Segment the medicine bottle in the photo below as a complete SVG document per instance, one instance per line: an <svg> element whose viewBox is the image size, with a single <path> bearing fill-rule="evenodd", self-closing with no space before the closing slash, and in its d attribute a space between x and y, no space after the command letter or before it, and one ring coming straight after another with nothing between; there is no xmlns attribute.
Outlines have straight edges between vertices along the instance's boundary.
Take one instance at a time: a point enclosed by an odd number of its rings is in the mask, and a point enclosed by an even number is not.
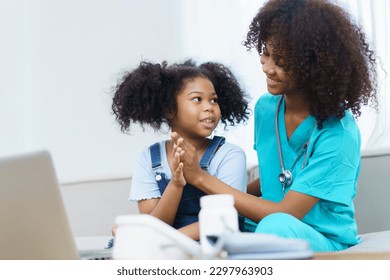
<svg viewBox="0 0 390 280"><path fill-rule="evenodd" d="M227 194L217 194L215 195L207 195L201 197L200 202L201 210L199 214L200 236L201 250L203 255L209 255L214 254L215 250L214 245L218 238L227 233L239 232L238 219L238 214L234 206L234 196Z"/></svg>

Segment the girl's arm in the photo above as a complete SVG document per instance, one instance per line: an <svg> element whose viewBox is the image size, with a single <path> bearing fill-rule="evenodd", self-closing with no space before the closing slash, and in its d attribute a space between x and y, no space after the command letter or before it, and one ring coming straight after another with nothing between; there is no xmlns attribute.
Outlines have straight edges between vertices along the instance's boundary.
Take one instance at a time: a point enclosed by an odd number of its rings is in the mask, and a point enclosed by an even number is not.
<svg viewBox="0 0 390 280"><path fill-rule="evenodd" d="M200 238L199 222L195 222L179 229L178 230L191 238L198 241Z"/></svg>
<svg viewBox="0 0 390 280"><path fill-rule="evenodd" d="M302 219L306 214L317 202L318 198L293 191L289 191L281 202L277 203L265 200L264 200L249 193L242 192L235 189L216 178L203 171L197 163L198 161L194 147L187 142L176 133L172 133L172 139L176 145L176 150L180 153L181 161L184 163L183 170L186 181L196 187L208 194L230 194L234 196L236 210L242 215L256 222L258 222L267 215L278 212L288 213L300 219Z"/></svg>
<svg viewBox="0 0 390 280"><path fill-rule="evenodd" d="M138 207L141 214L149 214L165 222L170 225L173 225L176 215L177 211L182 195L184 186L187 184L183 175L183 163L180 162L180 156L177 152L174 155L173 165L171 169L172 173L172 177L164 192L160 198L156 198L143 200L138 201Z"/></svg>

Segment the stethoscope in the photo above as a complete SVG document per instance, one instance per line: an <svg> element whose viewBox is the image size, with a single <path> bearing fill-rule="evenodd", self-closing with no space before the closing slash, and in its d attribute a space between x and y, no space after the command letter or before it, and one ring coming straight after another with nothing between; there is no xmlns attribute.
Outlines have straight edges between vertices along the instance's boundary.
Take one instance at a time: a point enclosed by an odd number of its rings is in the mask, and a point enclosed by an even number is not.
<svg viewBox="0 0 390 280"><path fill-rule="evenodd" d="M304 160L302 164L302 169L305 167L307 158L308 148L311 136L309 138L307 142L301 147L295 160L290 169L286 169L284 165L283 156L281 148L281 144L279 132L279 127L278 123L279 119L279 115L280 107L284 97L282 95L278 103L276 112L275 117L275 126L276 136L278 151L279 159L281 168L281 172L278 176L278 179L282 186L282 193L285 194L285 190L292 185L293 181L293 176L292 171L299 159L304 153L305 155ZM313 133L315 126L315 122L313 129L312 133Z"/></svg>

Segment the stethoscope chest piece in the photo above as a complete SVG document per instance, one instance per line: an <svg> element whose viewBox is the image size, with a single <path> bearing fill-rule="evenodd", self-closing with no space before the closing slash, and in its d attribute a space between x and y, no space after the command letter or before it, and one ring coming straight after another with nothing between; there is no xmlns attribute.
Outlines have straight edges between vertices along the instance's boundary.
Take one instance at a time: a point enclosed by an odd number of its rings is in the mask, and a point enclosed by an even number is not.
<svg viewBox="0 0 390 280"><path fill-rule="evenodd" d="M284 170L278 175L278 179L279 181L282 185L283 189L287 187L291 186L293 179L293 178L292 174L290 170Z"/></svg>

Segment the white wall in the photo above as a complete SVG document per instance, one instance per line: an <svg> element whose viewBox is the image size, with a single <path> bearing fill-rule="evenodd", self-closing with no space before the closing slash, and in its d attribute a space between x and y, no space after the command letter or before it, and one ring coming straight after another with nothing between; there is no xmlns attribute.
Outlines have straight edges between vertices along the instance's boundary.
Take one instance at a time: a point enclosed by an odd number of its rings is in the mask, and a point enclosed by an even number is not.
<svg viewBox="0 0 390 280"><path fill-rule="evenodd" d="M144 146L155 141L159 137L152 132L146 133L136 128L133 132L134 136L123 135L119 130L110 111L111 100L110 91L122 71L134 66L143 58L160 61L162 57L171 61L173 56L180 56L180 41L177 35L180 26L176 24L175 17L179 12L174 1L149 0L145 1L84 1L71 0L65 1L37 0L32 1L8 0L1 3L1 9L6 18L1 17L1 34L5 34L6 40L2 39L1 64L7 66L1 69L1 131L6 132L7 137L1 139L0 155L5 155L38 149L48 149L53 155L60 181L130 174L133 156Z"/></svg>
<svg viewBox="0 0 390 280"><path fill-rule="evenodd" d="M1 154L8 153L12 154L19 151L19 147L23 146L23 114L26 108L23 108L24 103L20 102L25 99L27 95L24 89L25 85L26 66L24 62L26 55L24 47L26 43L24 35L24 10L18 1L8 1L0 1L0 32L1 36L0 51L0 133L0 144ZM13 97L18 95L18 99Z"/></svg>

